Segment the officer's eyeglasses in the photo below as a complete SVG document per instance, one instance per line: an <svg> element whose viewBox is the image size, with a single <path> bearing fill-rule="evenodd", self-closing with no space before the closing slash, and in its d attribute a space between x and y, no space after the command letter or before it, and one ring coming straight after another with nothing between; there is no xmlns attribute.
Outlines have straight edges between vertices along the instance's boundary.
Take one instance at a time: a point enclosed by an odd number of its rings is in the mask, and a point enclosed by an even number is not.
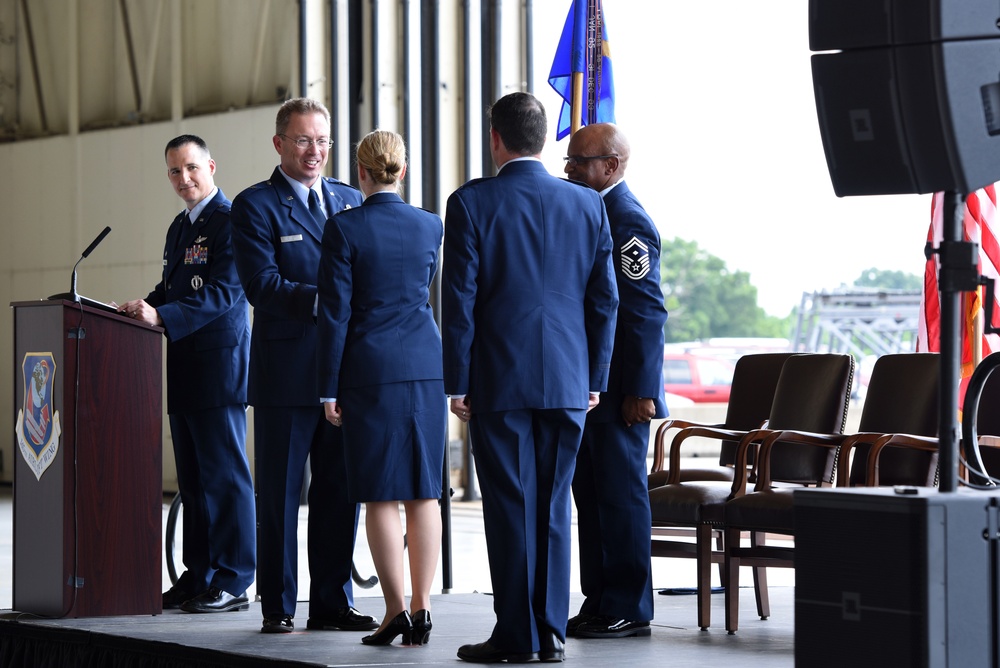
<svg viewBox="0 0 1000 668"><path fill-rule="evenodd" d="M314 144L319 148L331 148L334 142L331 138L322 137L314 140L307 138L292 138L280 133L279 136L292 142L300 149L304 150L309 148Z"/></svg>
<svg viewBox="0 0 1000 668"><path fill-rule="evenodd" d="M605 159L613 157L619 157L619 154L608 154L610 155L588 156L567 156L563 158L567 165L571 167L575 166L584 162L592 160Z"/></svg>

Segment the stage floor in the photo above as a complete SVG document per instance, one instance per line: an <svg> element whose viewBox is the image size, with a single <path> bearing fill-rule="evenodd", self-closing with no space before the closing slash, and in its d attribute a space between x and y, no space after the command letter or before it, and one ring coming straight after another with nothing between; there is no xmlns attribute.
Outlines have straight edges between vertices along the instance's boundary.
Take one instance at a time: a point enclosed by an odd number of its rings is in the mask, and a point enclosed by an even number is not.
<svg viewBox="0 0 1000 668"><path fill-rule="evenodd" d="M414 647L370 647L360 644L361 633L304 631L309 602L301 602L294 618L299 631L286 635L259 634L261 618L259 603L253 601L249 611L198 616L172 611L153 616L42 620L12 610L11 487L0 485L0 666L157 666L355 666L398 665L417 666L456 665L459 645L486 640L495 624L480 504L475 501L456 501L452 506L452 574L450 590L445 594L441 567L432 588L434 629L428 646ZM609 640L568 640L566 661L581 667L635 666L660 668L728 664L744 667L789 668L794 665L794 573L788 569L769 569L772 616L765 622L756 617L752 588L741 588L740 632L730 637L723 627L723 595L713 595L713 627L703 633L697 626L695 597L656 595L652 637ZM692 586L694 582L694 560L654 558L653 583L655 588ZM357 609L380 618L383 611L379 585L369 589L354 588ZM374 573L363 526L363 510L354 560L363 577ZM308 592L308 571L305 558L306 508L300 512L300 592ZM571 614L581 605L574 530ZM61 647L63 661L24 656L24 648L49 649ZM169 577L164 566L163 589L169 588ZM751 583L750 569L744 569L743 582ZM253 586L247 591L252 601L256 592Z"/></svg>
<svg viewBox="0 0 1000 668"><path fill-rule="evenodd" d="M162 615L56 620L40 620L8 611L0 611L0 666L81 665L150 666L421 666L456 665L458 646L487 639L494 624L491 596L482 593L434 595L432 602L434 627L429 644L422 646L401 646L368 647L359 642L364 633L298 630L288 635L259 634L260 608L253 602L249 611L196 616L170 610ZM721 665L778 668L793 666L793 588L771 587L772 618L763 622L754 615L752 589L741 590L741 628L736 635L728 635L722 626L722 595L713 595L713 617L720 625L703 632L695 624L695 599L691 596L657 596L651 637L604 640L569 639L566 646L567 664L584 668L622 665L642 667ZM366 596L357 598L357 608L368 614L381 616L382 599ZM58 643L66 663L56 664L45 661ZM300 603L296 617L302 628L308 615L308 603ZM583 596L574 593L571 607L577 608ZM19 647L23 654L11 656L9 650Z"/></svg>

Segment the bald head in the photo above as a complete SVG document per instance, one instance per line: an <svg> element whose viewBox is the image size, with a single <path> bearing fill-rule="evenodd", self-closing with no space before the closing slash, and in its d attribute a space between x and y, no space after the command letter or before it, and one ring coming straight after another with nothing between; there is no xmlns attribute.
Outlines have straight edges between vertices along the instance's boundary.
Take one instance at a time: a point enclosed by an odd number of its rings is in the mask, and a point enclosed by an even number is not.
<svg viewBox="0 0 1000 668"><path fill-rule="evenodd" d="M584 126L576 134L583 134L583 139L594 142L604 154L618 154L621 163L627 163L630 153L628 140L618 126L612 123L601 123Z"/></svg>
<svg viewBox="0 0 1000 668"><path fill-rule="evenodd" d="M564 171L570 179L581 181L596 190L600 191L624 178L630 153L629 143L623 132L616 125L609 123L601 123L584 126L572 135L567 150L567 163Z"/></svg>

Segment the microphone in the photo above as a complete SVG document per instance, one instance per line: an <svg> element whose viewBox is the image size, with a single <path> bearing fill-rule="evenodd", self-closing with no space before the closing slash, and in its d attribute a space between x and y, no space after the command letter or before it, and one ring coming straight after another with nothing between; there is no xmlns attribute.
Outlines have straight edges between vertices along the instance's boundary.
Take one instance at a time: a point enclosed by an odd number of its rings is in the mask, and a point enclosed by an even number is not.
<svg viewBox="0 0 1000 668"><path fill-rule="evenodd" d="M74 265L71 278L71 290L67 293L60 293L49 297L50 300L64 299L78 303L82 302L88 305L112 312L117 312L114 308L109 305L81 296L77 292L77 268L81 261L89 256L94 249L98 246L111 231L110 226L106 226L102 232L95 238L83 252L80 257Z"/></svg>
<svg viewBox="0 0 1000 668"><path fill-rule="evenodd" d="M103 230L83 252L75 264L72 273L71 283L70 300L76 302L81 301L77 292L77 267L81 261L89 256L92 251L96 248L111 231L110 226L106 226Z"/></svg>
<svg viewBox="0 0 1000 668"><path fill-rule="evenodd" d="M110 226L107 226L94 240L81 255L81 259L87 258L92 251L96 248L111 231Z"/></svg>

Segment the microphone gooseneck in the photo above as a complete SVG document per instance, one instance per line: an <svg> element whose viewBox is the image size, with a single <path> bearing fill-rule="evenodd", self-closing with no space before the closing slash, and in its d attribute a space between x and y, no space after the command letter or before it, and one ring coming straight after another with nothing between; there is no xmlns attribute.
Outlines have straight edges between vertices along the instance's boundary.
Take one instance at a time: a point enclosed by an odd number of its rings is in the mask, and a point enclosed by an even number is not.
<svg viewBox="0 0 1000 668"><path fill-rule="evenodd" d="M110 226L106 226L102 232L95 238L83 252L74 265L71 276L71 286L69 292L50 296L49 299L66 299L78 303L82 300L77 291L77 268L81 261L89 255L103 240L111 231Z"/></svg>

